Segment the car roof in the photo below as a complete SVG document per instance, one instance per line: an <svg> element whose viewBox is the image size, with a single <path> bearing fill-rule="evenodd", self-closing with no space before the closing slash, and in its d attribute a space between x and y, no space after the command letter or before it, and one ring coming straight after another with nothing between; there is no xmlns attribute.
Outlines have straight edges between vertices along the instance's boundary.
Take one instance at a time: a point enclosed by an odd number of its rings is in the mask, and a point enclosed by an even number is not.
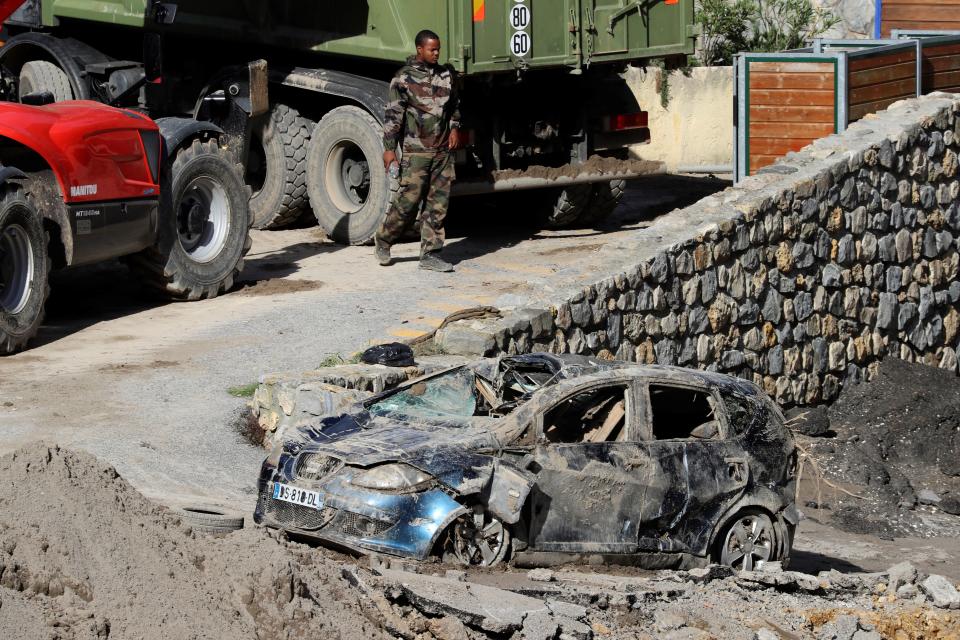
<svg viewBox="0 0 960 640"><path fill-rule="evenodd" d="M588 377L600 380L607 374L617 378L639 379L714 387L750 395L758 395L759 389L752 382L730 375L721 373L668 365L644 364L623 361L607 360L589 356L566 354L533 353L519 356L507 356L502 360L521 366L543 366L558 374L558 380L573 380Z"/></svg>

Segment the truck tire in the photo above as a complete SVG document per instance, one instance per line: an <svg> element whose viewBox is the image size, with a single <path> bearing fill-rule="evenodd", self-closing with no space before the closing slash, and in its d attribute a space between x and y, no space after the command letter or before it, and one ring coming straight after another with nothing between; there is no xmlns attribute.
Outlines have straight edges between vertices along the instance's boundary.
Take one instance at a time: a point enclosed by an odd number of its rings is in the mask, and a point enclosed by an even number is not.
<svg viewBox="0 0 960 640"><path fill-rule="evenodd" d="M295 109L282 104L276 104L261 126L254 128L246 174L246 180L253 190L250 206L254 229L275 229L291 224L303 213L308 203L306 180L306 155L313 123L300 115Z"/></svg>
<svg viewBox="0 0 960 640"><path fill-rule="evenodd" d="M573 185L564 189L540 189L518 192L515 204L519 209L534 212L539 225L554 229L566 227L576 222L583 212L592 192L591 185Z"/></svg>
<svg viewBox="0 0 960 640"><path fill-rule="evenodd" d="M38 331L43 319L45 304L49 292L48 279L50 265L48 257L47 238L40 215L19 186L8 183L0 185L0 355L12 354L24 348Z"/></svg>
<svg viewBox="0 0 960 640"><path fill-rule="evenodd" d="M363 244L371 239L386 214L390 201L389 179L382 162L383 151L382 128L375 118L365 111L355 106L341 106L330 111L320 121L312 133L307 160L307 180L310 202L319 224L333 240L346 244Z"/></svg>
<svg viewBox="0 0 960 640"><path fill-rule="evenodd" d="M206 141L194 140L191 145L181 148L167 167L163 178L157 245L131 258L130 265L144 276L146 282L174 299L195 300L214 297L230 289L243 266L243 258L251 246L250 230L249 188L243 182L243 170L215 140Z"/></svg>
<svg viewBox="0 0 960 640"><path fill-rule="evenodd" d="M25 63L22 67L19 75L18 90L18 98L31 93L49 91L53 96L56 102L64 101L73 99L73 91L66 73L54 63L42 60L33 60Z"/></svg>
<svg viewBox="0 0 960 640"><path fill-rule="evenodd" d="M600 183L594 185L591 196L576 222L589 225L597 223L610 216L623 198L626 188L626 180L619 179L608 182Z"/></svg>

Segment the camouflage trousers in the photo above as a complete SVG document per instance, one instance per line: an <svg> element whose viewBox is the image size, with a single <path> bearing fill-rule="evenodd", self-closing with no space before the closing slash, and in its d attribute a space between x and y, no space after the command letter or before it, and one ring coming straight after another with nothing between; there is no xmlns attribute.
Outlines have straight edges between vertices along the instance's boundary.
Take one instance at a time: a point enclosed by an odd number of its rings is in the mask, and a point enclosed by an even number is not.
<svg viewBox="0 0 960 640"><path fill-rule="evenodd" d="M388 248L399 240L414 223L422 201L424 205L421 219L421 256L441 249L445 240L444 221L447 211L452 183L455 176L454 155L446 149L435 153L404 153L402 157L399 189L375 237L377 244Z"/></svg>

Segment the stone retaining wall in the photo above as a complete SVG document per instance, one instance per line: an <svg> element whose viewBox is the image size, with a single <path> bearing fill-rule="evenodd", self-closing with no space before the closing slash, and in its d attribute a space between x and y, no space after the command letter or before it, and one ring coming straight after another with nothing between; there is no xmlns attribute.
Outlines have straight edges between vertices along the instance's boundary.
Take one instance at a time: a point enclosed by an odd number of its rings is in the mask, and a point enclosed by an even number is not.
<svg viewBox="0 0 960 640"><path fill-rule="evenodd" d="M960 185L957 174L960 145L960 97L937 94L904 102L852 125L845 133L824 138L733 188L663 217L628 240L604 248L608 275L587 286L575 282L553 299L531 300L526 308L505 313L503 318L452 323L437 333L436 344L446 353L485 355L543 350L719 370L754 380L783 405L814 404L835 398L845 380L871 376L882 357L892 356L956 370L960 298L958 239L960 235Z"/></svg>

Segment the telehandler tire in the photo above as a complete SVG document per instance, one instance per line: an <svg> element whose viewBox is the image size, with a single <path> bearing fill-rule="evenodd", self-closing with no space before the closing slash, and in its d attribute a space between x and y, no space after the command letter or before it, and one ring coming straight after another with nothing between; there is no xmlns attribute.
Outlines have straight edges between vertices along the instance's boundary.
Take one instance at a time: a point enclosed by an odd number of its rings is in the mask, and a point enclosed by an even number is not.
<svg viewBox="0 0 960 640"><path fill-rule="evenodd" d="M243 258L251 246L249 197L251 192L243 180L243 170L215 140L195 140L178 151L162 177L158 240L155 246L136 255L130 260L131 266L143 276L146 282L173 299L194 300L214 297L230 289L243 267Z"/></svg>
<svg viewBox="0 0 960 640"><path fill-rule="evenodd" d="M19 185L11 183L0 184L0 355L8 355L24 349L29 341L37 334L44 316L45 306L49 291L48 278L50 267L46 232L40 215Z"/></svg>

